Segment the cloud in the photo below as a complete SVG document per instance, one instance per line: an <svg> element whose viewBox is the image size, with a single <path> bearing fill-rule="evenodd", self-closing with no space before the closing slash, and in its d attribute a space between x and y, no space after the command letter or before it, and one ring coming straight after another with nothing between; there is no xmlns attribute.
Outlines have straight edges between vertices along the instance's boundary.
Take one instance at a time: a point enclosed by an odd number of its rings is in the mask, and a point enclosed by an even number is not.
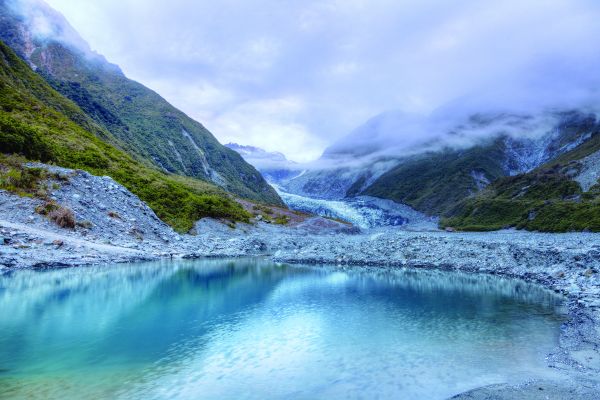
<svg viewBox="0 0 600 400"><path fill-rule="evenodd" d="M271 99L263 101L251 101L234 106L223 113L210 118L211 124L210 129L216 132L220 132L220 137L224 142L251 143L256 146L272 152L282 148L286 149L286 155L295 161L305 162L320 157L324 144L318 137L314 137L302 124L295 122L296 116L305 112L305 105L300 99L289 97L287 98Z"/></svg>
<svg viewBox="0 0 600 400"><path fill-rule="evenodd" d="M594 0L502 0L492 1L460 0L449 2L438 0L271 0L203 2L192 0L151 1L145 0L98 0L91 2L64 0L47 0L63 13L94 49L121 66L129 76L150 86L176 105L205 124L222 142L233 141L283 152L292 159L303 160L316 157L324 148L380 112L395 109L426 115L449 103L474 102L473 107L528 109L545 106L577 106L581 101L596 102L600 81L600 3Z"/></svg>
<svg viewBox="0 0 600 400"><path fill-rule="evenodd" d="M56 40L78 49L87 55L93 55L87 43L66 21L62 15L54 10L41 0L6 0L6 4L15 14L20 16L31 29L34 36L38 39L45 40L49 38Z"/></svg>

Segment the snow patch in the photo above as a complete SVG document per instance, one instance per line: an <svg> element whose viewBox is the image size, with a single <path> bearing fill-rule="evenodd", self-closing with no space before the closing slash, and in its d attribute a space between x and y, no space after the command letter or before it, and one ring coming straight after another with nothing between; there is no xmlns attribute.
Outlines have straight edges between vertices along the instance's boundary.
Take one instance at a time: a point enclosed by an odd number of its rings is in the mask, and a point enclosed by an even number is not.
<svg viewBox="0 0 600 400"><path fill-rule="evenodd" d="M490 184L490 180L486 177L485 173L481 171L472 170L470 173L471 176L475 182L476 186L477 186L478 190L481 190Z"/></svg>

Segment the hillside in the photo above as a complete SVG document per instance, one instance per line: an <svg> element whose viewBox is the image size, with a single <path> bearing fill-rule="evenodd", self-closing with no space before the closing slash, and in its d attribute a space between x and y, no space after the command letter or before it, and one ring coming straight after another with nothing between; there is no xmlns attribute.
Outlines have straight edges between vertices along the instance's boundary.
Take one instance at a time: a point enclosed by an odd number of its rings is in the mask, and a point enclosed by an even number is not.
<svg viewBox="0 0 600 400"><path fill-rule="evenodd" d="M143 163L152 164L166 172L207 180L230 192L247 199L278 205L282 204L281 200L260 174L237 153L221 145L207 129L174 107L156 93L135 81L128 79L117 66L109 63L101 56L92 52L63 17L40 1L33 2L32 10L16 11L7 0L0 0L0 36L18 55L31 64L38 73L57 91L74 102L101 127L112 134L111 143L121 148ZM34 13L38 21L41 17L51 33L42 37L34 29L30 28L29 13Z"/></svg>
<svg viewBox="0 0 600 400"><path fill-rule="evenodd" d="M497 180L482 192L459 203L447 213L441 223L443 227L450 227L461 230L494 230L509 227L531 230L557 232L590 230L588 231L600 231L600 185L598 181L600 170L600 126L597 124L590 140L530 172Z"/></svg>
<svg viewBox="0 0 600 400"><path fill-rule="evenodd" d="M108 175L126 187L149 205L161 219L180 231L188 231L199 218L210 216L245 221L250 216L221 189L211 184L199 180L166 174L137 161L124 152L108 142L119 142L112 135L94 122L75 104L54 90L7 46L0 41L0 152L7 154L20 154L28 159L51 163L70 168L83 169L95 175ZM3 158L0 177L1 188L11 187L8 183L18 181L25 175L15 163L8 163Z"/></svg>
<svg viewBox="0 0 600 400"><path fill-rule="evenodd" d="M362 195L374 196L406 204L430 215L441 215L452 209L456 203L474 194L498 178L527 172L569 151L589 139L596 122L594 117L580 111L541 111L536 114L503 113L473 114L453 118L448 122L440 123L433 118L417 120L413 118L409 119L402 113L386 113L374 118L326 150L316 165L300 176L282 184L288 192L305 196L332 199L350 198ZM422 139L400 140L406 132L418 132Z"/></svg>
<svg viewBox="0 0 600 400"><path fill-rule="evenodd" d="M498 139L464 150L456 150L448 149L441 151L415 156L401 162L399 166L384 174L362 193L367 195L388 199L411 206L430 215L440 215L457 202L476 192L490 182L504 175L503 163L505 146L502 139Z"/></svg>

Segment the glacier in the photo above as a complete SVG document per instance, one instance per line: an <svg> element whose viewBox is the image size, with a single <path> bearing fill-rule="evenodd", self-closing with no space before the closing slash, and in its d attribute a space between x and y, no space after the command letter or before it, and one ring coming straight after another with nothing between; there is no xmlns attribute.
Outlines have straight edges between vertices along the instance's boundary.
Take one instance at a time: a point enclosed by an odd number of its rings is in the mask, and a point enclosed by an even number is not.
<svg viewBox="0 0 600 400"><path fill-rule="evenodd" d="M276 190L287 206L294 210L310 213L329 218L342 220L348 222L362 230L368 230L380 227L395 227L408 230L437 230L437 218L428 216L415 210L408 206L391 201L368 196L360 196L352 198L336 200L318 199L285 192L281 187L275 186Z"/></svg>

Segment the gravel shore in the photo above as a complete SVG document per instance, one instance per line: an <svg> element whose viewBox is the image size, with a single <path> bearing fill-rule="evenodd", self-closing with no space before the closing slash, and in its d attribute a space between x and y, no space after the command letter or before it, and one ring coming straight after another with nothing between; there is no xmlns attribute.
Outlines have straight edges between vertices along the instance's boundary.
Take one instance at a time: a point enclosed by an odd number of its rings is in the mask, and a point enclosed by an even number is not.
<svg viewBox="0 0 600 400"><path fill-rule="evenodd" d="M350 265L368 265L386 267L431 268L506 276L540 284L565 296L568 310L568 321L562 326L559 349L548 357L548 366L561 372L565 379L558 382L544 382L528 381L518 386L502 385L476 390L456 396L460 399L600 399L600 236L593 234L541 234L521 232L480 233L410 232L379 232L355 237L317 238L292 251L277 251L274 258L279 262Z"/></svg>
<svg viewBox="0 0 600 400"><path fill-rule="evenodd" d="M547 357L549 367L561 372L565 380L558 382L527 382L519 386L498 385L459 395L459 399L591 399L600 397L600 234L583 233L545 234L511 231L488 233L413 232L390 228L357 234L318 219L309 219L295 226L283 227L262 223L239 225L236 230L216 221L202 220L196 226L197 235L179 235L159 220L150 209L137 198L109 178L94 177L84 172L59 169L70 178L52 191L54 201L73 210L78 221L86 221L73 229L62 229L34 211L42 200L21 198L0 190L0 273L18 268L45 268L175 258L267 256L281 263L364 265L392 268L430 268L507 276L540 284L566 296L569 319L562 328L559 348Z"/></svg>

